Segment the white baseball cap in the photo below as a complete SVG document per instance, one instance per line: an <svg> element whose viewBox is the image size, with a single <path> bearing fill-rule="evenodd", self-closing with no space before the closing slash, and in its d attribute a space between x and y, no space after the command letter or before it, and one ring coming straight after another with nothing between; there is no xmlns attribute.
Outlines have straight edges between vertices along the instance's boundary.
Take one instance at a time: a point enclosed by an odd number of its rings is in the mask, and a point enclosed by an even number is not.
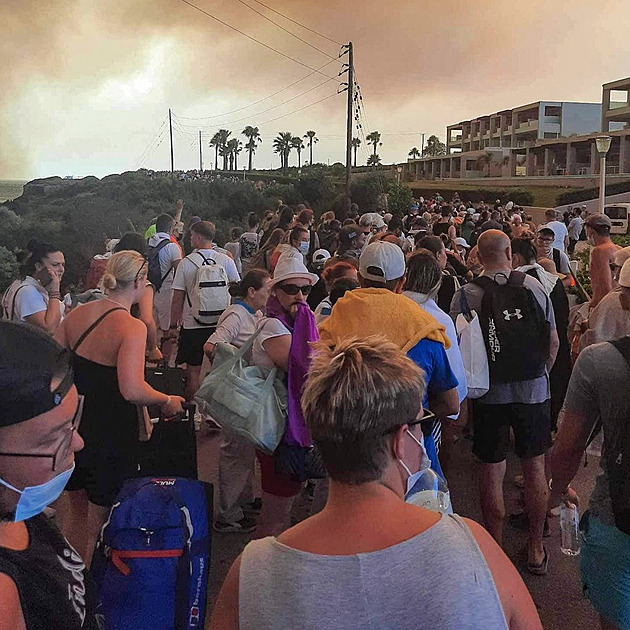
<svg viewBox="0 0 630 630"><path fill-rule="evenodd" d="M384 283L403 277L405 273L405 258L402 249L396 244L385 241L377 241L368 245L361 254L359 260L359 274L364 278L375 282Z"/></svg>
<svg viewBox="0 0 630 630"><path fill-rule="evenodd" d="M623 264L619 277L618 284L622 287L626 288L630 287L630 258Z"/></svg>
<svg viewBox="0 0 630 630"><path fill-rule="evenodd" d="M328 250L321 248L313 252L312 261L314 263L322 263L331 258L331 255Z"/></svg>
<svg viewBox="0 0 630 630"><path fill-rule="evenodd" d="M467 249L471 247L467 242L465 238L461 237L457 237L455 240L455 244L459 246L463 247Z"/></svg>

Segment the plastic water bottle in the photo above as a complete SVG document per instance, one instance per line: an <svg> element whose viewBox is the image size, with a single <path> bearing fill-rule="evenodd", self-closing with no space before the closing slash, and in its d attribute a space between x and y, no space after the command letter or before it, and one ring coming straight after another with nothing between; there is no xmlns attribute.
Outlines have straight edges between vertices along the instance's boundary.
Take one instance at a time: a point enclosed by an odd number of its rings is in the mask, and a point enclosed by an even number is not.
<svg viewBox="0 0 630 630"><path fill-rule="evenodd" d="M406 498L406 502L415 505L431 510L449 514L453 513L448 486L446 482L443 478L430 468L426 468L423 472L410 491Z"/></svg>
<svg viewBox="0 0 630 630"><path fill-rule="evenodd" d="M564 555L575 556L579 554L581 545L579 527L579 511L575 505L568 507L563 503L560 508L561 545L561 550Z"/></svg>

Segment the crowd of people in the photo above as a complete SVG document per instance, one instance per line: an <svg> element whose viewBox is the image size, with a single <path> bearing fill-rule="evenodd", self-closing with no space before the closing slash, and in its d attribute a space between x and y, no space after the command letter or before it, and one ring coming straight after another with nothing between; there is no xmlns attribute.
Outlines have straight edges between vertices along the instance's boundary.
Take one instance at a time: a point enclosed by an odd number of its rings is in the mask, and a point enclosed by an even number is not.
<svg viewBox="0 0 630 630"><path fill-rule="evenodd" d="M522 569L541 577L553 571L544 539L555 507L580 501L570 484L593 434L603 429L602 471L585 515L581 581L605 628L630 629L630 508L630 493L608 482L625 449L626 386L630 381L630 365L612 341L630 334L630 248L621 249L611 240L609 217L577 208L561 217L551 209L540 226L515 203L464 203L456 193L449 203L439 194L415 200L404 217L381 211L362 213L353 203L343 221L327 211L318 219L306 204L250 214L220 248L213 223L194 216L182 222L183 203L156 218L146 235L128 234L111 243L95 286L80 295L63 296L64 254L51 243L29 242L19 275L3 295L0 336L0 608L21 628L95 628L87 575L97 537L125 480L138 474L138 422L146 420L147 406L159 407L165 419L179 414L194 399L222 344L251 350L248 364L279 374L287 390L284 436L272 455L198 411L196 425L221 431L214 531L256 534L229 571L212 617L211 628L276 628L293 626L297 617L309 628L420 628L474 628L541 628L538 613L520 575L501 548L506 517L503 489L508 451L513 447L521 465L522 513L509 515L509 525L528 530L527 558ZM408 501L421 474L427 467L447 482L457 434L469 433L480 464L479 493L484 527L457 514L431 512ZM487 356L488 388L471 400L467 381L468 359L459 346L460 323L479 319ZM186 368L184 397L155 390L145 381L145 365L157 361ZM570 259L582 239L590 244L591 299L581 306L569 306L576 277ZM307 485L313 495L311 517L291 527L293 503ZM257 466L260 471L261 497L255 494Z"/></svg>

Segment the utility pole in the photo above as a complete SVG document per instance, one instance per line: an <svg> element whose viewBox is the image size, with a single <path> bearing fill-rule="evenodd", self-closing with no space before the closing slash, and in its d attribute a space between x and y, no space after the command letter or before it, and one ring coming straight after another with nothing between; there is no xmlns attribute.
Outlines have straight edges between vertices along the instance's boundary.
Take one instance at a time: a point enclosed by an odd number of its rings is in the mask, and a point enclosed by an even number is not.
<svg viewBox="0 0 630 630"><path fill-rule="evenodd" d="M199 149L200 169L201 174L203 171L203 163L202 142L202 130L199 130Z"/></svg>
<svg viewBox="0 0 630 630"><path fill-rule="evenodd" d="M172 117L171 110L169 107L169 122L170 144L170 149L171 169L171 173L174 173L174 157L173 144L173 140Z"/></svg>
<svg viewBox="0 0 630 630"><path fill-rule="evenodd" d="M346 154L346 176L345 189L346 201L349 211L350 197L350 189L352 162L352 144L354 119L353 112L354 79L353 56L353 43L349 42L347 46L348 50L348 74L347 103L347 121Z"/></svg>
<svg viewBox="0 0 630 630"><path fill-rule="evenodd" d="M421 157L423 157L424 148L425 140L425 133L422 133L421 144Z"/></svg>

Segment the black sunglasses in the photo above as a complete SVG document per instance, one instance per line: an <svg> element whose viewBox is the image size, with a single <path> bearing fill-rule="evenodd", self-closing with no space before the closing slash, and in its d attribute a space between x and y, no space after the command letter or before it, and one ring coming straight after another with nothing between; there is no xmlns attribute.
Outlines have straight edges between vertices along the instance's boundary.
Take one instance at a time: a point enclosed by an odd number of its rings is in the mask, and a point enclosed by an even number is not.
<svg viewBox="0 0 630 630"><path fill-rule="evenodd" d="M301 292L303 296L308 296L312 289L312 285L308 284L308 285L299 286L294 284L284 284L279 286L282 291L288 295L294 296Z"/></svg>
<svg viewBox="0 0 630 630"><path fill-rule="evenodd" d="M433 427L433 421L437 418L430 410L422 408L423 415L419 418L417 417L407 422L397 424L392 427L383 433L383 435L394 433L405 424L410 428L422 424L423 426L423 434L426 435L430 434Z"/></svg>
<svg viewBox="0 0 630 630"><path fill-rule="evenodd" d="M84 403L84 395L78 395L78 405L75 413L71 421L70 429L61 442L54 453L50 454L36 453L26 453L0 452L0 456L7 457L23 457L48 458L52 458L52 470L56 471L59 464L64 462L71 444L74 433L78 428L81 420Z"/></svg>

